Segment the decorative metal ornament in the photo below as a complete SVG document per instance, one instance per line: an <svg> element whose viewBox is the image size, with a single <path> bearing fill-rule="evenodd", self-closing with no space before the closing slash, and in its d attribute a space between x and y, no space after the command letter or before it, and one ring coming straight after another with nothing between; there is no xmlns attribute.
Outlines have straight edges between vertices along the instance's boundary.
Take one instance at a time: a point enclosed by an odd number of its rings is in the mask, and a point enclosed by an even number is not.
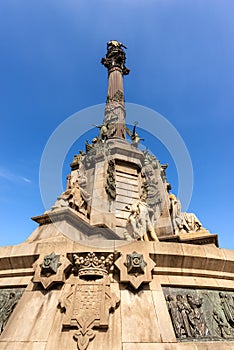
<svg viewBox="0 0 234 350"><path fill-rule="evenodd" d="M126 260L124 264L127 268L128 275L129 274L131 274L137 277L139 275L141 275L145 273L145 268L147 264L144 260L143 258L143 254L138 254L138 253L134 251L132 254L127 254L126 256Z"/></svg>
<svg viewBox="0 0 234 350"><path fill-rule="evenodd" d="M52 286L55 283L64 283L65 279L65 273L70 266L72 265L70 261L63 255L56 255L54 252L50 254L45 256L40 256L39 258L33 265L35 272L33 279L34 284L35 283L41 283L45 290Z"/></svg>
<svg viewBox="0 0 234 350"><path fill-rule="evenodd" d="M142 283L148 283L152 281L152 271L156 264L148 255L144 255L135 251L131 253L127 253L126 255L121 255L115 262L116 267L120 270L120 282L124 282L129 283L136 289L138 289Z"/></svg>
<svg viewBox="0 0 234 350"><path fill-rule="evenodd" d="M106 192L107 193L110 200L115 200L116 196L116 190L115 173L115 162L112 160L111 159L108 163L107 175L106 184L105 188Z"/></svg>
<svg viewBox="0 0 234 350"><path fill-rule="evenodd" d="M43 261L41 265L41 274L47 277L48 277L53 274L56 274L59 266L62 264L59 262L60 256L55 254L56 253L52 253L50 254L45 256Z"/></svg>

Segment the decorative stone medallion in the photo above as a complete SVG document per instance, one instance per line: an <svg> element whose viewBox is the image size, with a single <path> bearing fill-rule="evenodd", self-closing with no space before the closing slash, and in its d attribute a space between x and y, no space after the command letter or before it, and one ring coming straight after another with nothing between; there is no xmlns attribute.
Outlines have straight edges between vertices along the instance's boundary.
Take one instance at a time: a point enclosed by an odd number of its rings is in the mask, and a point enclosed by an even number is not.
<svg viewBox="0 0 234 350"><path fill-rule="evenodd" d="M63 283L65 280L65 273L68 268L72 265L70 261L63 255L56 255L54 252L50 254L45 256L40 256L39 258L33 265L35 272L33 279L33 282L38 282L42 284L44 288L44 289L48 289L52 284L57 283Z"/></svg>
<svg viewBox="0 0 234 350"><path fill-rule="evenodd" d="M59 262L60 256L55 254L56 253L52 253L50 254L45 256L43 261L41 265L41 275L48 277L52 275L52 274L56 274L59 266L62 264Z"/></svg>
<svg viewBox="0 0 234 350"><path fill-rule="evenodd" d="M138 276L144 274L147 263L145 262L143 258L143 254L139 254L136 252L131 253L133 254L127 254L126 256L126 260L124 264L127 268L127 273L131 275Z"/></svg>
<svg viewBox="0 0 234 350"><path fill-rule="evenodd" d="M133 251L132 253L128 253L125 255L121 255L115 262L116 267L120 270L120 282L125 282L130 283L137 290L142 283L147 283L151 282L152 278L152 271L156 264L148 255L144 255Z"/></svg>

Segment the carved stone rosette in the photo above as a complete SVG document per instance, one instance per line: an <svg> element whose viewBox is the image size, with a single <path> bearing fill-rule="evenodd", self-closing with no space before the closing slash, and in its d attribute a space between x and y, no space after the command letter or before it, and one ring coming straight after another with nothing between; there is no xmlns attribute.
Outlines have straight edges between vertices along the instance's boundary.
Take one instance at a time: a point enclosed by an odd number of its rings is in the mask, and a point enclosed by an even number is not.
<svg viewBox="0 0 234 350"><path fill-rule="evenodd" d="M65 273L67 269L71 266L71 262L63 255L58 255L53 252L54 253L44 256L41 255L39 258L33 265L35 272L33 279L34 284L35 283L41 283L45 290L49 288L55 283L63 283L65 280Z"/></svg>
<svg viewBox="0 0 234 350"><path fill-rule="evenodd" d="M120 270L120 282L130 283L134 288L134 289L138 289L142 283L148 283L152 281L152 271L156 264L148 255L144 255L135 251L132 252L125 255L121 255L115 262L116 267Z"/></svg>

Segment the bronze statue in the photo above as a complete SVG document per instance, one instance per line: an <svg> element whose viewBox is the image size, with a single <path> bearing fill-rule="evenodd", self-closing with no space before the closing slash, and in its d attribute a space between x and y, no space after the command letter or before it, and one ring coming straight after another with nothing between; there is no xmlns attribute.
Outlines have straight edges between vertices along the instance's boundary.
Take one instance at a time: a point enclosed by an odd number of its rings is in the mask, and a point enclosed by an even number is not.
<svg viewBox="0 0 234 350"><path fill-rule="evenodd" d="M145 141L144 140L144 138L140 138L137 132L136 133L136 128L137 122L134 123L133 131L131 133L131 130L126 126L125 128L127 133L130 137L132 141L132 145L137 148L141 140Z"/></svg>
<svg viewBox="0 0 234 350"><path fill-rule="evenodd" d="M166 297L167 305L171 318L172 322L176 335L176 337L182 339L186 337L185 330L183 326L183 321L181 313L179 311L176 300L174 298L172 295L167 295Z"/></svg>
<svg viewBox="0 0 234 350"><path fill-rule="evenodd" d="M231 331L228 324L225 322L223 318L217 311L213 311L213 317L217 324L217 328L216 326L215 331L217 334L217 335L223 338L227 338L231 336Z"/></svg>
<svg viewBox="0 0 234 350"><path fill-rule="evenodd" d="M221 306L225 316L229 324L234 328L234 308L233 299L229 296L223 292L221 292L219 293Z"/></svg>
<svg viewBox="0 0 234 350"><path fill-rule="evenodd" d="M113 123L109 123L107 122L101 125L94 125L100 130L99 132L98 141L99 139L102 143L103 142L107 141L108 137L113 136L115 132L115 125Z"/></svg>
<svg viewBox="0 0 234 350"><path fill-rule="evenodd" d="M187 302L191 309L188 315L189 322L191 326L192 334L195 337L206 337L208 334L208 329L204 320L202 312L200 311L201 305L202 307L203 299L201 298L194 298L196 297L189 295L191 294L187 294Z"/></svg>
<svg viewBox="0 0 234 350"><path fill-rule="evenodd" d="M188 315L190 311L190 308L188 304L183 295L179 294L177 296L176 294L177 306L179 311L181 315L181 327L182 327L184 331L183 333L183 337L192 337L191 328L189 322Z"/></svg>
<svg viewBox="0 0 234 350"><path fill-rule="evenodd" d="M125 75L129 74L130 70L125 66L126 56L126 55L123 49L127 49L126 46L119 42L115 40L112 40L107 43L107 53L105 58L102 58L101 63L109 70L113 68L117 67L121 69L123 75Z"/></svg>

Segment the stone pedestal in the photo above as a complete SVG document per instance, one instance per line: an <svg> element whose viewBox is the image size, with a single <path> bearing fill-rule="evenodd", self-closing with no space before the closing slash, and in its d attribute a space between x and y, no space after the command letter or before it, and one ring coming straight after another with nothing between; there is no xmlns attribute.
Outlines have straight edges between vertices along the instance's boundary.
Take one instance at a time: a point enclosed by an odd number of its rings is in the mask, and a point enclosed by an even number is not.
<svg viewBox="0 0 234 350"><path fill-rule="evenodd" d="M0 296L8 294L5 299L9 306L7 310L11 312L0 337L0 349L5 350L35 349L39 350L68 349L114 349L118 350L125 349L194 349L234 349L234 326L225 309L229 306L232 313L232 300L234 296L234 252L209 245L201 246L186 244L155 242L135 242L121 245L116 241L106 241L107 248L88 247L63 236L33 241L19 245L0 249ZM46 258L51 257L51 253L60 258L56 272L42 275L42 266ZM95 256L105 262L101 267L100 261L95 266L84 264L83 259L94 259ZM24 291L11 311L11 301L15 297L17 290ZM184 313L177 310L179 297L182 296L183 302L187 309ZM176 311L178 319L176 328L175 318ZM186 331L184 323L187 319L188 326ZM5 310L1 309L1 320ZM46 279L50 279L48 284L45 283ZM173 313L171 307L176 308Z"/></svg>

